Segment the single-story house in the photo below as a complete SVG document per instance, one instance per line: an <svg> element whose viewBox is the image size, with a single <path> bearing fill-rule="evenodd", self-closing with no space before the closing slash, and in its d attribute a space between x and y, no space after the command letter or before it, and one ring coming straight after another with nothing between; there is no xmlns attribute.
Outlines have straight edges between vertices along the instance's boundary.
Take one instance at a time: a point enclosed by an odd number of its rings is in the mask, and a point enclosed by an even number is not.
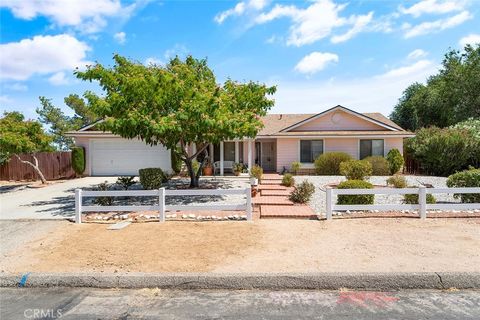
<svg viewBox="0 0 480 320"><path fill-rule="evenodd" d="M362 159L371 155L385 156L393 147L403 152L403 138L414 137L414 134L403 129L380 113L359 113L342 106L337 106L317 114L269 114L263 118L264 127L254 139L238 139L209 146L209 151L217 165L221 175L230 168L232 162L245 163L249 168L254 164L258 164L266 171L281 172L290 168L292 162L300 161L304 170L313 169L316 157L323 153L336 151L346 152L356 159ZM75 145L84 147L86 152L86 175L137 175L140 168L153 167L160 167L166 170L171 170L171 162L170 151L161 146L150 146L139 140L128 140L108 132L95 130L95 123L73 132L67 134L75 139ZM195 145L190 146L190 152L195 152Z"/></svg>

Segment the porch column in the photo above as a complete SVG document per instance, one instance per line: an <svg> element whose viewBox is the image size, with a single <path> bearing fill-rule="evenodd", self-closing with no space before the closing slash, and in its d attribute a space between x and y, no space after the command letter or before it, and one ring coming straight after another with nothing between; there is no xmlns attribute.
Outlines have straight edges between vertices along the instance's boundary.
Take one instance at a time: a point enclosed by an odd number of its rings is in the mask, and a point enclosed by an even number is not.
<svg viewBox="0 0 480 320"><path fill-rule="evenodd" d="M224 143L222 140L220 143L220 175L223 176L224 174Z"/></svg>
<svg viewBox="0 0 480 320"><path fill-rule="evenodd" d="M211 144L209 146L209 159L211 164L213 165L214 161L214 146L215 145Z"/></svg>
<svg viewBox="0 0 480 320"><path fill-rule="evenodd" d="M196 153L197 152L196 143L192 143L192 155Z"/></svg>
<svg viewBox="0 0 480 320"><path fill-rule="evenodd" d="M238 163L239 163L239 141L237 140L236 139L234 143L235 145L235 162Z"/></svg>
<svg viewBox="0 0 480 320"><path fill-rule="evenodd" d="M248 147L248 170L250 173L250 171L252 167L252 139L248 139L247 141Z"/></svg>

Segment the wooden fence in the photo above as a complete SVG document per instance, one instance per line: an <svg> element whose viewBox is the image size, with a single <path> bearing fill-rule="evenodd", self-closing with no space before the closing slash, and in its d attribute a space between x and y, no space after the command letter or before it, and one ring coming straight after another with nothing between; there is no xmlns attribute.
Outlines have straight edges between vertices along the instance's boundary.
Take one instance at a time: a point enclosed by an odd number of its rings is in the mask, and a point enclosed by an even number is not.
<svg viewBox="0 0 480 320"><path fill-rule="evenodd" d="M47 180L54 180L64 178L72 178L75 174L72 168L71 161L71 152L64 151L66 152L58 151L60 152L43 152L35 153L39 163L39 167ZM12 156L9 162L0 166L0 180L11 180L15 181L28 180L38 180L39 178L32 167L26 164L21 163L15 156ZM21 154L20 157L23 160L33 161L33 157L28 154Z"/></svg>

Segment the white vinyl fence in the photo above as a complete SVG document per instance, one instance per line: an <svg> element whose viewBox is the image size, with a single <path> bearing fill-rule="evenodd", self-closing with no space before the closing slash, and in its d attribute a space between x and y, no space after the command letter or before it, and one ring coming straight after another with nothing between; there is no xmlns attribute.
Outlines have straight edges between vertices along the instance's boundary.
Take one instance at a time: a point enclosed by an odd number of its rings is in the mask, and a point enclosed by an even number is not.
<svg viewBox="0 0 480 320"><path fill-rule="evenodd" d="M360 210L418 210L420 218L425 219L427 215L427 210L465 210L480 209L480 203L456 203L434 204L427 204L427 194L447 193L452 194L467 194L480 193L480 188L427 188L423 186L417 188L404 188L358 189L334 189L327 186L326 193L326 218L331 220L333 211ZM369 194L388 194L393 195L418 194L419 204L377 204L369 205L365 204L353 205L341 205L333 203L334 195L366 195Z"/></svg>
<svg viewBox="0 0 480 320"><path fill-rule="evenodd" d="M119 211L123 212L150 211L159 211L159 222L165 222L165 211L198 210L237 210L246 211L248 221L252 221L252 210L251 187L243 189L226 189L192 190L166 190L164 187L157 190L137 190L115 191L84 191L81 189L75 189L75 219L76 223L81 223L81 217L83 212L112 212ZM246 198L245 204L232 204L234 205L222 204L194 205L166 205L165 200L165 196L186 196L231 195L234 194L244 194ZM132 197L136 197L140 196L144 197L149 196L158 198L158 204L154 205L133 205L111 206L104 206L96 205L82 206L82 199L85 197Z"/></svg>

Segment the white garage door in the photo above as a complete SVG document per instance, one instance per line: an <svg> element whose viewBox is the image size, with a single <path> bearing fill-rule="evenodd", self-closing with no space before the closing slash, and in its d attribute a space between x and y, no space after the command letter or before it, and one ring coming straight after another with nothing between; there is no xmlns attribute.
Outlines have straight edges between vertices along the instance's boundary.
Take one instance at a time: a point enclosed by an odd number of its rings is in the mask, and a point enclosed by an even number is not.
<svg viewBox="0 0 480 320"><path fill-rule="evenodd" d="M162 146L150 146L140 140L120 139L100 139L98 140L92 140L91 151L91 161L92 175L100 176L103 175L138 175L138 170L142 168L155 167L159 167L170 172L171 166L170 151Z"/></svg>

